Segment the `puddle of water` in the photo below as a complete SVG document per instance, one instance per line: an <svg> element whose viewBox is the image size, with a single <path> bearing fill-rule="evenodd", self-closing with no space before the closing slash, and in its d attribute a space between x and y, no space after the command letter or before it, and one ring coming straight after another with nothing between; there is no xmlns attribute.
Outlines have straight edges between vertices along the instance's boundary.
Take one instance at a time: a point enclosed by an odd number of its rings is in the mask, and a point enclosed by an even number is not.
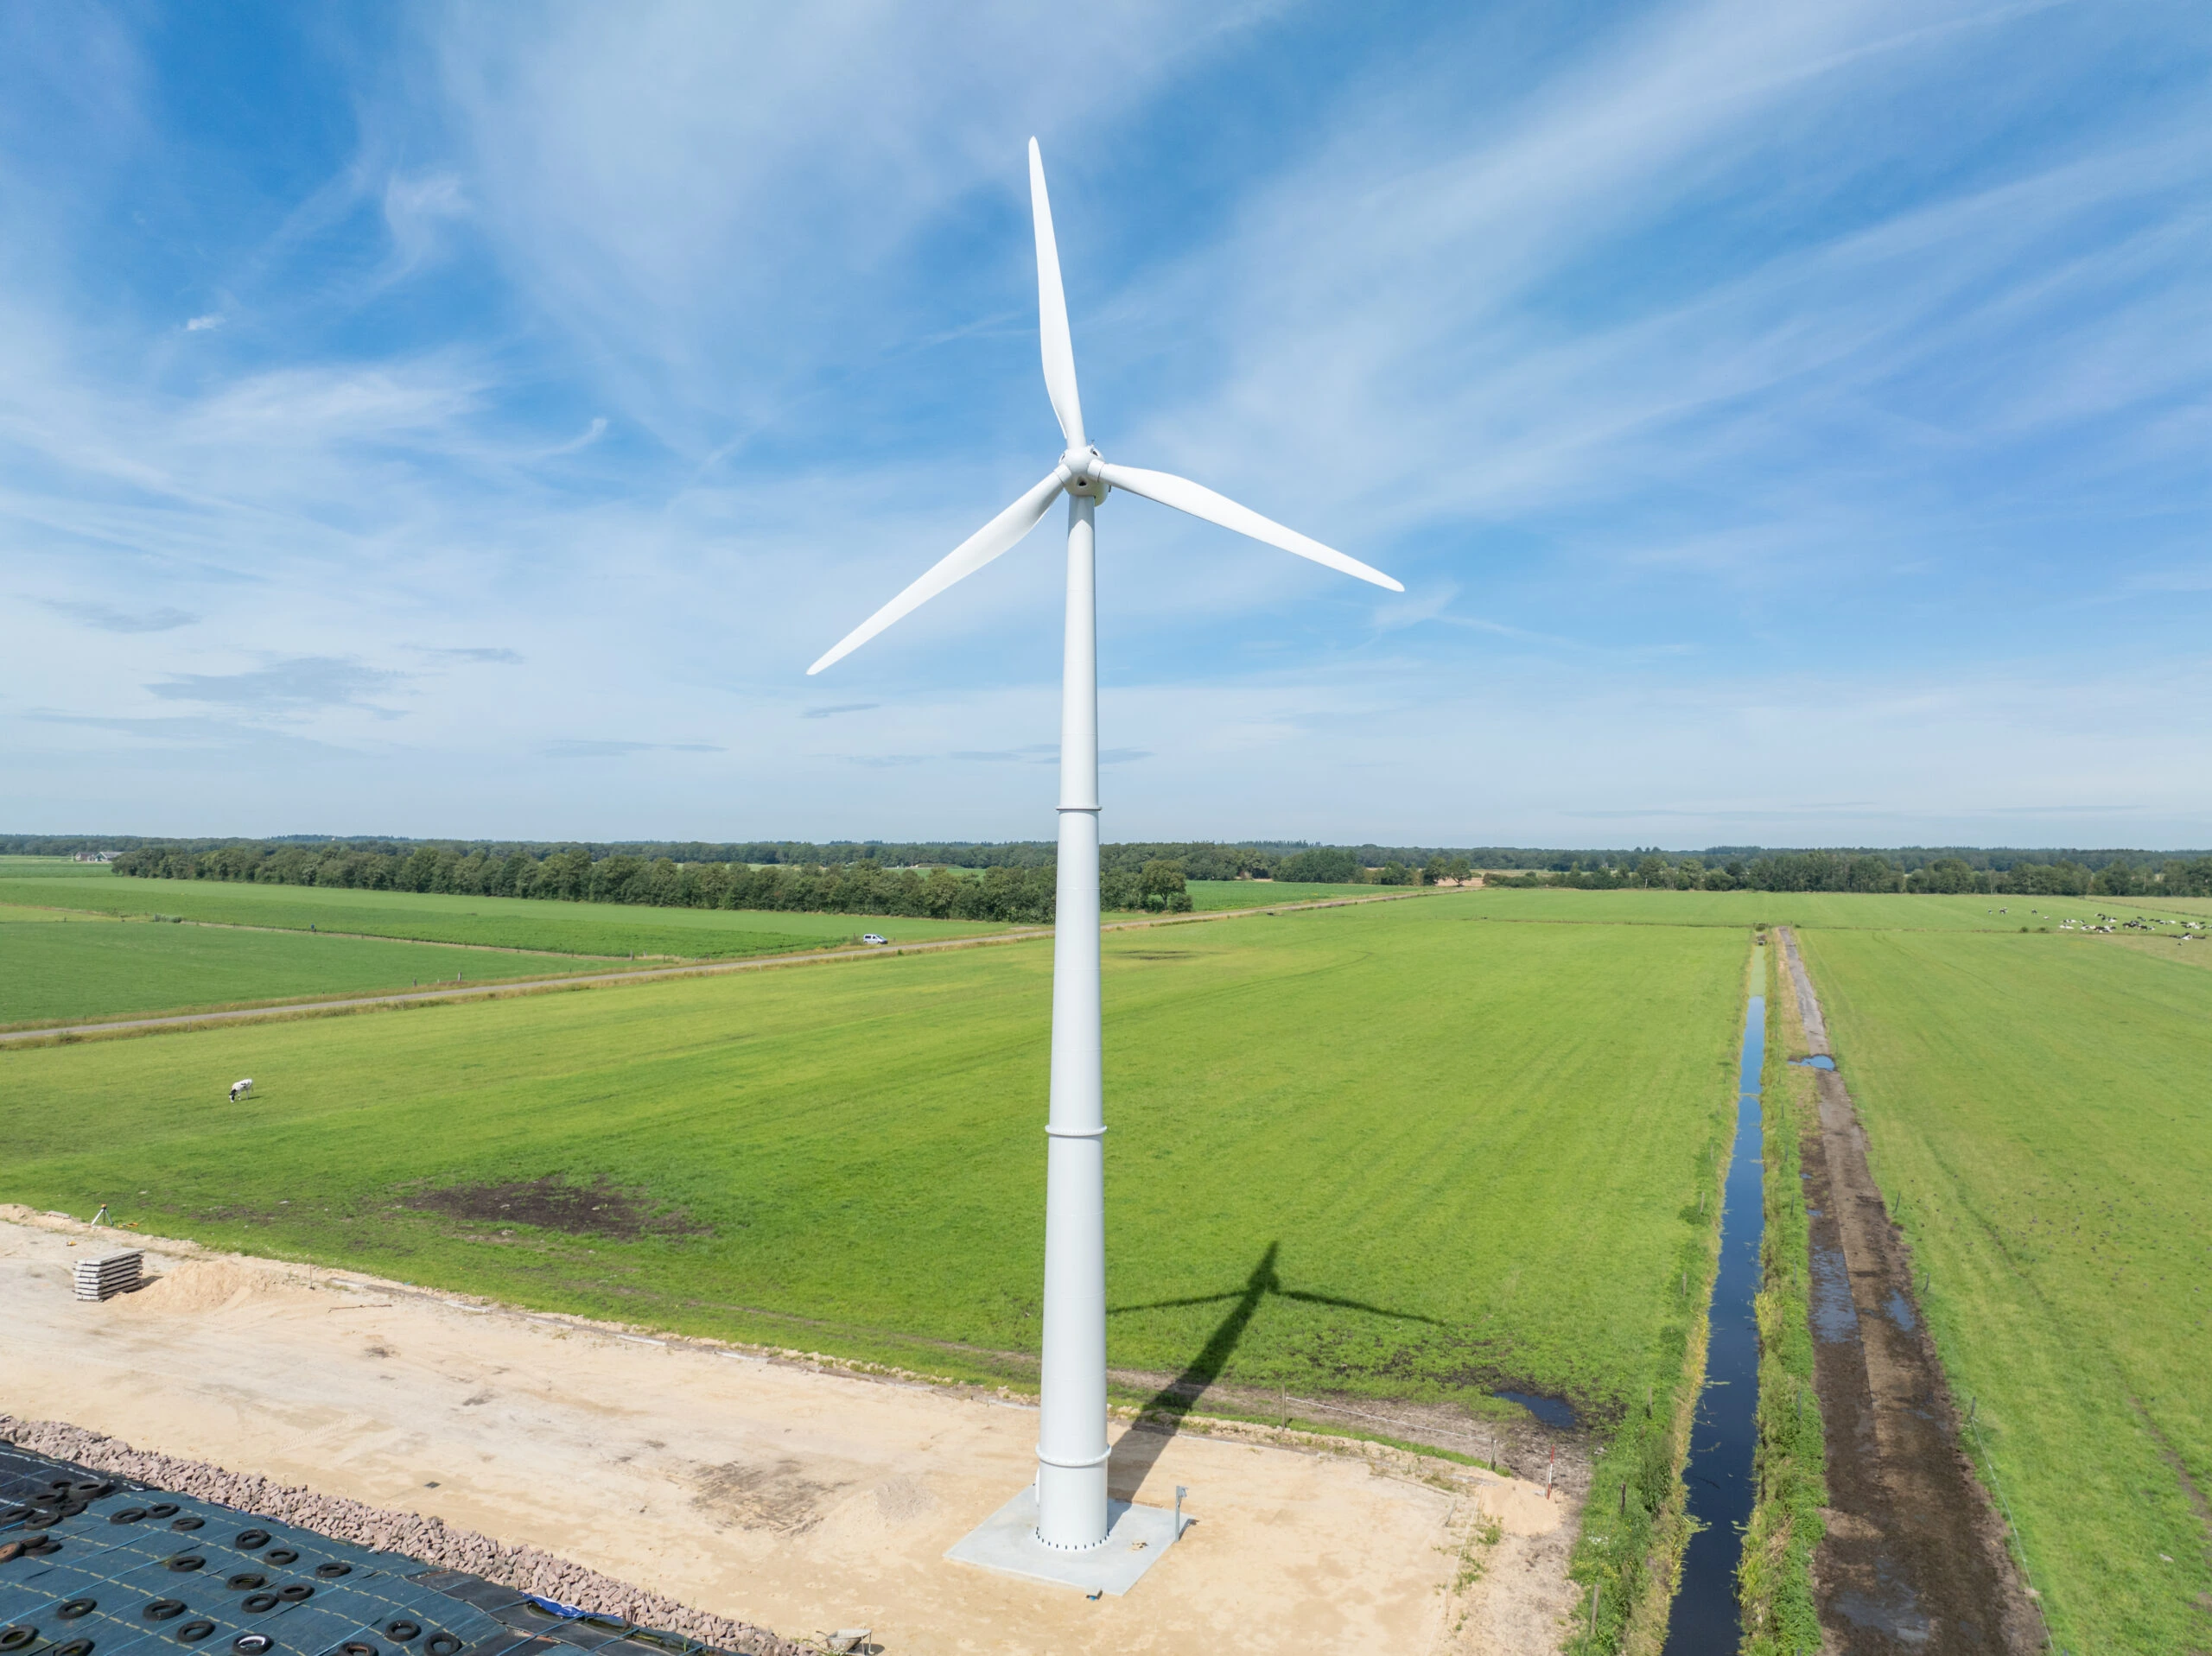
<svg viewBox="0 0 2212 1656"><path fill-rule="evenodd" d="M1838 1068L1832 1056L1816 1055L1802 1059L1789 1061L1793 1067L1808 1067L1833 1072Z"/></svg>
<svg viewBox="0 0 2212 1656"><path fill-rule="evenodd" d="M1911 1333L1916 1326L1916 1320L1912 1309L1901 1290L1892 1289L1885 1303L1885 1310L1891 1321L1903 1332Z"/></svg>
<svg viewBox="0 0 2212 1656"><path fill-rule="evenodd" d="M1577 1418L1572 1405L1563 1399L1540 1394L1533 1394L1512 1390L1503 1389L1491 1392L1491 1397L1515 1403L1526 1409L1546 1426L1573 1431L1578 1424Z"/></svg>
<svg viewBox="0 0 2212 1656"><path fill-rule="evenodd" d="M1753 1475L1759 1349L1754 1302L1760 1285L1760 1249L1764 1230L1762 1116L1759 1082L1764 1057L1764 997L1752 996L1747 1012L1740 1063L1738 1123L1725 1188L1719 1267L1712 1300L1707 1365L1686 1472L1689 1513L1699 1526L1686 1551L1681 1587L1671 1608L1664 1656L1697 1656L1738 1648L1741 1635L1737 1578L1744 1531L1751 1518L1756 1493Z"/></svg>
<svg viewBox="0 0 2212 1656"><path fill-rule="evenodd" d="M1811 1247L1811 1272L1810 1318L1815 1339L1827 1343L1851 1343L1859 1340L1859 1328L1845 1256L1840 1248L1814 1243Z"/></svg>
<svg viewBox="0 0 2212 1656"><path fill-rule="evenodd" d="M1878 1583L1880 1596L1847 1589L1837 1594L1833 1606L1836 1611L1858 1626L1885 1635L1899 1645L1916 1648L1929 1643L1934 1629L1930 1618L1918 1608L1916 1600L1909 1585L1891 1579L1884 1570Z"/></svg>

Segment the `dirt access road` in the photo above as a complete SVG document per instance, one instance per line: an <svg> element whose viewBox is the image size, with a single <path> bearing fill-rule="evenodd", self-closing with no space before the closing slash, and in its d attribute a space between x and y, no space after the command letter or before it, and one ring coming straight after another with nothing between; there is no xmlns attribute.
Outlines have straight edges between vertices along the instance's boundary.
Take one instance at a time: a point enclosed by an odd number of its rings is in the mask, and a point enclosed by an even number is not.
<svg viewBox="0 0 2212 1656"><path fill-rule="evenodd" d="M273 1002L264 1006L0 1031L0 1046L35 1044L94 1037L152 1032L244 1021L346 1013L376 1008L620 986L672 978L727 974L1024 942L1052 936L1051 927L1033 928L914 943L818 950L731 961L701 961L634 970L612 970L571 975L317 1000ZM1368 898L1332 898L1109 923L1101 928L1103 932L1207 923L1270 913L1404 900L1435 893L1417 889Z"/></svg>
<svg viewBox="0 0 2212 1656"><path fill-rule="evenodd" d="M144 1240L155 1283L102 1304L74 1302L68 1277L76 1259L139 1240L10 1208L0 1223L0 1412L69 1423L135 1445L460 1526L512 1545L529 1545L694 1607L804 1640L824 1629L869 1626L889 1656L1061 1652L1542 1653L1558 1649L1574 1602L1564 1570L1577 1513L1536 1484L1391 1451L1250 1428L1236 1437L1119 1432L1114 1494L1163 1507L1186 1484L1195 1524L1127 1597L1098 1600L945 1562L943 1552L1033 1475L1034 1407L987 1394L870 1379L695 1341L652 1342L601 1325L466 1304L362 1277Z"/></svg>
<svg viewBox="0 0 2212 1656"><path fill-rule="evenodd" d="M1820 1129L1800 1144L1809 1220L1815 1385L1823 1418L1830 1508L1813 1569L1827 1651L1858 1656L2041 1652L2047 1636L2005 1546L2001 1523L1961 1447L1958 1413L1913 1292L1910 1253L1870 1171L1866 1136L1841 1074L1818 1072ZM1784 1034L1793 1056L1831 1054L1823 1018L1792 932L1783 927Z"/></svg>

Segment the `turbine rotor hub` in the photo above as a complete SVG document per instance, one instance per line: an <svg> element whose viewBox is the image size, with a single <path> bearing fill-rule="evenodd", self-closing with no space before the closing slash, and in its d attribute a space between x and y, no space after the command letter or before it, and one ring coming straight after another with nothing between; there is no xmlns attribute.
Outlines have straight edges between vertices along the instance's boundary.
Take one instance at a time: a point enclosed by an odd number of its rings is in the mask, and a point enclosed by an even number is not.
<svg viewBox="0 0 2212 1656"><path fill-rule="evenodd" d="M1095 445L1080 447L1070 447L1060 458L1059 466L1066 489L1070 493L1102 499L1109 489L1099 473L1103 464L1103 456Z"/></svg>

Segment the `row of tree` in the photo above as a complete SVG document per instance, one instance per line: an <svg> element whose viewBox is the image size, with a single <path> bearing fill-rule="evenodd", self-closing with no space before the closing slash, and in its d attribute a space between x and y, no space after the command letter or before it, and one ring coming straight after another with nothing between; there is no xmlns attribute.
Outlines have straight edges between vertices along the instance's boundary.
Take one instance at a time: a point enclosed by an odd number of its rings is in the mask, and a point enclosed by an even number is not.
<svg viewBox="0 0 2212 1656"><path fill-rule="evenodd" d="M1961 858L1940 858L1907 871L1880 853L1860 851L1813 851L1766 854L1710 863L1699 857L1671 859L1650 853L1635 860L1575 860L1567 869L1490 876L1489 885L1516 886L1552 885L1588 889L1754 890L1788 892L1877 892L2013 894L2049 896L2212 897L2212 856L2137 862L2116 858L2094 869L2078 860L2015 863L2004 868L1975 867Z"/></svg>
<svg viewBox="0 0 2212 1656"><path fill-rule="evenodd" d="M1102 867L1138 869L1151 860L1177 860L1193 880L1266 878L1306 879L1372 879L1391 863L1425 870L1439 858L1487 870L1563 873L1640 869L1651 857L1671 867L1694 864L1699 880L1710 870L1745 869L1760 860L1808 856L1878 857L1908 876L1938 863L1961 862L1976 873L2005 874L2017 868L2074 863L2094 874L2123 862L2139 874L2177 860L2186 865L2212 856L2212 851L1949 847L1845 848L1815 853L1799 847L1721 847L1691 852L1661 848L1572 850L1503 847L1321 846L1300 841L1129 843L1103 847ZM980 842L669 842L423 841L392 837L296 835L261 840L153 838L140 835L0 835L0 853L50 855L149 847L199 853L237 847L300 848L316 857L334 848L404 858L427 847L502 860L518 851L535 860L580 848L594 862L618 856L686 864L717 862L810 867L873 862L884 866L1037 867L1052 864L1055 848L1047 841Z"/></svg>
<svg viewBox="0 0 2212 1656"><path fill-rule="evenodd" d="M1976 869L1961 859L1942 859L1912 873L1906 888L1916 891L2052 896L2135 898L2212 896L2212 856L2185 860L2176 857L2139 864L2120 859L2094 869L2071 859L2047 864L2022 863L2003 870Z"/></svg>
<svg viewBox="0 0 2212 1656"><path fill-rule="evenodd" d="M617 853L594 860L580 846L535 858L518 849L500 856L479 849L424 846L402 855L339 846L233 845L199 853L151 845L124 853L112 865L117 874L148 878L199 879L651 905L1050 923L1055 911L1055 865L996 866L972 872L893 866L871 860L812 865L692 862ZM1117 910L1187 911L1192 906L1183 870L1176 861L1157 858L1101 872L1101 906Z"/></svg>
<svg viewBox="0 0 2212 1656"><path fill-rule="evenodd" d="M693 858L575 846L542 848L435 843L287 840L144 843L117 858L115 871L127 875L654 904L1038 921L1051 917L1055 865L1049 847L1019 847L1039 855L980 864L918 866L897 860L920 847L899 846L893 853L811 861ZM1724 859L1678 853L1599 853L1563 858L1561 866L1504 873L1463 852L1385 853L1383 847L1306 847L1283 851L1198 842L1109 845L1101 849L1101 905L1113 910L1188 909L1187 879L1246 879L1413 885L1463 880L1488 866L1491 885L1692 890L2212 897L2212 858L2019 860L2004 867L1977 866L1962 857L1934 858L1909 866L1885 853L1861 850L1776 852Z"/></svg>
<svg viewBox="0 0 2212 1656"><path fill-rule="evenodd" d="M1045 923L1052 920L1056 903L1052 866L996 866L972 872L887 866L874 860L812 865L695 862L615 853L595 860L581 846L537 857L518 848L504 855L425 845L403 855L339 846L261 847L235 845L202 853L149 846L122 854L112 867L123 875L678 907L823 912Z"/></svg>
<svg viewBox="0 0 2212 1656"><path fill-rule="evenodd" d="M811 864L648 857L617 850L596 857L583 845L546 851L477 846L233 841L200 849L187 842L147 844L122 853L112 866L121 875L580 901L1020 920L1050 919L1055 860L998 863L971 869L914 867L871 857ZM1247 847L1137 843L1101 847L1101 904L1108 910L1184 911L1192 907L1186 880L1254 879L1407 885L1468 878L1468 859L1436 853L1419 866L1394 860L1370 867L1343 848L1309 848L1280 859Z"/></svg>

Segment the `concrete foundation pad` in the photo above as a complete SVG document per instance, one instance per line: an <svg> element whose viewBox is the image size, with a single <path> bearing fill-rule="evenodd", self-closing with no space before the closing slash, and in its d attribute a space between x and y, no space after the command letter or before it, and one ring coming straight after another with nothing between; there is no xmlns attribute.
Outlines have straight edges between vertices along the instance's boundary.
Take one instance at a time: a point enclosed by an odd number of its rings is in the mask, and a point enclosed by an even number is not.
<svg viewBox="0 0 2212 1656"><path fill-rule="evenodd" d="M944 1553L948 1559L1027 1579L1117 1596L1125 1595L1174 1542L1176 1519L1172 1511L1117 1501L1109 1501L1109 1532L1103 1544L1082 1552L1049 1547L1036 1536L1037 1503L1034 1488L1027 1488Z"/></svg>

